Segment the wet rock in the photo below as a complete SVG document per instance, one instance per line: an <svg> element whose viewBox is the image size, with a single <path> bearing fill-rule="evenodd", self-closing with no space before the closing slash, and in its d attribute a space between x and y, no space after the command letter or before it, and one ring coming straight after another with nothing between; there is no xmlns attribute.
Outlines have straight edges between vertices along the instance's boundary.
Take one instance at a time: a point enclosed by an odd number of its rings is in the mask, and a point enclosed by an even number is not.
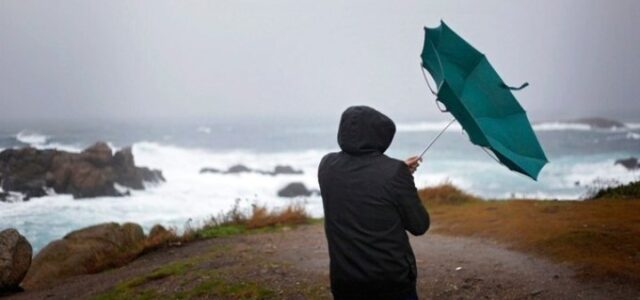
<svg viewBox="0 0 640 300"><path fill-rule="evenodd" d="M144 167L136 167L131 147L127 147L115 153L113 160L113 166L116 176L115 180L118 184L138 190L144 190L144 182L161 182L165 180L162 174L159 170L154 170Z"/></svg>
<svg viewBox="0 0 640 300"><path fill-rule="evenodd" d="M152 238L163 235L169 232L166 228L161 225L157 224L151 228L149 235L149 238Z"/></svg>
<svg viewBox="0 0 640 300"><path fill-rule="evenodd" d="M44 196L49 187L59 194L71 194L76 198L85 198L103 196L120 196L125 195L114 187L115 182L130 189L144 189L144 182L159 182L164 181L161 171L136 166L130 148L125 148L112 155L112 149L105 143L99 142L78 153L73 153L56 150L40 150L32 148L8 149L0 152L0 172L2 176L2 189L6 192L12 191L22 193L25 199Z"/></svg>
<svg viewBox="0 0 640 300"><path fill-rule="evenodd" d="M20 290L19 285L25 276L31 264L32 254L32 248L29 242L16 230L11 228L0 232L0 295Z"/></svg>
<svg viewBox="0 0 640 300"><path fill-rule="evenodd" d="M151 229L147 238L146 245L147 249L145 250L154 249L163 246L168 245L178 239L176 235L173 231L168 230L164 227L162 225L156 224Z"/></svg>
<svg viewBox="0 0 640 300"><path fill-rule="evenodd" d="M81 152L82 157L92 164L99 167L104 167L110 165L113 158L112 150L106 143L102 142L98 142L93 145L87 148Z"/></svg>
<svg viewBox="0 0 640 300"><path fill-rule="evenodd" d="M228 174L232 174L245 173L252 172L252 169L240 164L232 166L224 173Z"/></svg>
<svg viewBox="0 0 640 300"><path fill-rule="evenodd" d="M25 288L30 289L50 286L58 280L76 275L96 273L107 269L124 265L139 255L144 249L145 236L139 224L129 223L121 225L115 223L105 223L85 228L69 233L62 239L53 241L46 246L36 255L30 268L22 284Z"/></svg>
<svg viewBox="0 0 640 300"><path fill-rule="evenodd" d="M623 123L615 120L594 117L592 118L583 118L569 121L569 123L580 124L591 126L592 128L603 129L611 129L624 128L627 126Z"/></svg>
<svg viewBox="0 0 640 300"><path fill-rule="evenodd" d="M277 192L279 197L284 197L291 198L305 196L310 196L318 192L311 190L309 190L303 183L299 182L292 182L294 183L290 183L286 186Z"/></svg>
<svg viewBox="0 0 640 300"><path fill-rule="evenodd" d="M201 170L198 172L202 174L205 173L212 173L216 174L218 173L222 173L222 171L218 169L214 168L210 168L207 167L199 169Z"/></svg>
<svg viewBox="0 0 640 300"><path fill-rule="evenodd" d="M279 165L275 167L273 172L271 172L271 175L290 174L303 174L303 171L301 170L297 170L290 166L286 165Z"/></svg>
<svg viewBox="0 0 640 300"><path fill-rule="evenodd" d="M294 169L293 167L286 165L279 165L275 167L273 171L260 170L252 169L246 166L241 164L236 165L232 166L225 171L220 170L215 168L205 167L200 169L200 173L227 174L252 173L256 173L264 175L269 175L276 176L274 175L297 174L303 174L303 171Z"/></svg>
<svg viewBox="0 0 640 300"><path fill-rule="evenodd" d="M616 160L614 164L617 165L621 165L627 169L628 170L635 170L640 169L640 163L637 157L629 157L629 158Z"/></svg>

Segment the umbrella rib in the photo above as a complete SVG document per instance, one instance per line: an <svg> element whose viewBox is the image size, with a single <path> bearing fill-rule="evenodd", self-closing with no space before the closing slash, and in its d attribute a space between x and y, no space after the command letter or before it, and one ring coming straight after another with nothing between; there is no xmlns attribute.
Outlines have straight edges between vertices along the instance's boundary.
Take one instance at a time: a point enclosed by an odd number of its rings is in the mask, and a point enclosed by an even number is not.
<svg viewBox="0 0 640 300"><path fill-rule="evenodd" d="M494 117L478 117L476 116L469 110L464 102L460 101L461 106L471 118L472 119L479 130L485 138L488 145L489 146L493 146L487 137L489 136L484 130L477 122L476 120L479 119L486 118L497 119ZM517 153L519 155L521 155L528 158L535 159L537 160L537 158L527 155L525 155ZM482 145L476 145L484 149L483 147L485 146ZM514 114L509 114L511 115L518 114L516 113L512 113Z"/></svg>

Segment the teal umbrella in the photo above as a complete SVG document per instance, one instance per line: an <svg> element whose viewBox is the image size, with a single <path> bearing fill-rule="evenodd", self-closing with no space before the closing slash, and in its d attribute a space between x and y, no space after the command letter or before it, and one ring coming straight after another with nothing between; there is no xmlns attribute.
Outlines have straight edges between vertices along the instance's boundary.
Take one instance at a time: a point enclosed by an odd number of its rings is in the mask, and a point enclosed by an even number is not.
<svg viewBox="0 0 640 300"><path fill-rule="evenodd" d="M497 160L511 170L522 173L536 180L540 171L548 161L528 119L525 111L513 95L512 90L519 90L527 86L527 83L517 88L506 85L489 62L485 55L478 51L448 27L445 23L441 22L440 26L435 28L426 28L425 41L421 56L423 66L431 75L437 86L437 92L430 88L437 97L436 104L444 104L445 108L440 110L450 112L461 125L468 135L472 143L487 149L494 153Z"/></svg>

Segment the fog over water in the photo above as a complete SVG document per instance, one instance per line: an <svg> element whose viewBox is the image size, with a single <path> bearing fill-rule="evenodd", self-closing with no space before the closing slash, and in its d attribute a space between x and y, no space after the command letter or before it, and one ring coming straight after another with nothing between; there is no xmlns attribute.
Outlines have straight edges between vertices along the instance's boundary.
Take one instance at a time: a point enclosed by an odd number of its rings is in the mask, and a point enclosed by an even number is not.
<svg viewBox="0 0 640 300"><path fill-rule="evenodd" d="M286 118L334 120L345 107L354 104L371 104L398 120L443 120L426 91L418 66L423 39L423 26L437 26L442 19L489 57L506 82L515 85L527 81L532 85L517 95L533 120L565 119L595 115L634 121L640 112L635 86L640 78L640 39L640 2L632 0L605 1L593 0L529 1L248 1L11 1L0 1L0 99L4 121L92 119L120 120L197 119L257 119L268 121Z"/></svg>

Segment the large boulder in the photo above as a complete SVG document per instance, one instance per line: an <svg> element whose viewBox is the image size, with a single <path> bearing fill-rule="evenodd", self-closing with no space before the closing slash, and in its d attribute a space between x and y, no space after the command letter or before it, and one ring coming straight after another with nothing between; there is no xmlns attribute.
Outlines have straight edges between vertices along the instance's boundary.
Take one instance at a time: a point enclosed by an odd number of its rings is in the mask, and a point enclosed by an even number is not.
<svg viewBox="0 0 640 300"><path fill-rule="evenodd" d="M116 223L105 223L92 226L69 233L62 239L53 241L46 246L36 255L30 268L22 284L23 288L30 289L49 286L57 280L77 275L95 273L111 268L122 266L134 259L144 250L145 236L140 225L131 223L120 225Z"/></svg>
<svg viewBox="0 0 640 300"><path fill-rule="evenodd" d="M87 148L81 152L81 154L85 160L98 167L104 167L110 165L113 158L112 150L106 143L102 142L98 142L93 145Z"/></svg>
<svg viewBox="0 0 640 300"><path fill-rule="evenodd" d="M32 254L32 248L30 244L24 236L20 235L18 231L14 229L7 229L0 232L0 295L20 290L19 285L25 276L31 264Z"/></svg>
<svg viewBox="0 0 640 300"><path fill-rule="evenodd" d="M33 197L39 197L46 194L44 173L49 168L54 155L54 150L37 150L33 148L23 148L21 149L8 149L0 152L0 171L3 175L1 180L2 188L5 192L12 191L19 192L25 195L26 199Z"/></svg>
<svg viewBox="0 0 640 300"><path fill-rule="evenodd" d="M303 174L303 171L301 170L294 169L293 167L286 165L277 165L274 169L274 171L270 174L272 175L291 174Z"/></svg>
<svg viewBox="0 0 640 300"><path fill-rule="evenodd" d="M205 167L200 169L199 173L203 174L206 173L211 173L215 174L222 173L222 171L218 169L209 167Z"/></svg>
<svg viewBox="0 0 640 300"><path fill-rule="evenodd" d="M640 169L640 161L635 157L628 157L630 158L616 160L614 164L617 165L621 165L627 169L628 170L635 170Z"/></svg>
<svg viewBox="0 0 640 300"><path fill-rule="evenodd" d="M200 171L201 174L207 173L220 174L228 174L251 173L256 173L264 175L269 175L276 176L274 175L299 174L303 174L303 171L295 169L293 167L286 165L277 165L273 171L262 170L252 169L246 166L241 164L237 164L230 167L225 171L219 169L208 167L201 168Z"/></svg>
<svg viewBox="0 0 640 300"><path fill-rule="evenodd" d="M253 171L253 170L243 165L239 164L237 165L231 166L225 173L229 174L248 173Z"/></svg>
<svg viewBox="0 0 640 300"><path fill-rule="evenodd" d="M311 190L308 189L303 183L299 182L292 182L285 186L285 187L278 191L278 196L281 197L291 198L298 197L303 197L310 196L317 193L317 191Z"/></svg>
<svg viewBox="0 0 640 300"><path fill-rule="evenodd" d="M165 181L165 180L162 174L159 170L154 170L144 167L136 167L131 147L126 147L117 152L114 156L113 161L113 166L116 175L115 180L118 184L135 189L140 190L144 189L144 182L156 182Z"/></svg>
<svg viewBox="0 0 640 300"><path fill-rule="evenodd" d="M103 196L119 196L124 195L115 188L115 182L130 189L144 189L144 182L158 182L165 181L160 170L153 170L135 165L130 146L112 154L112 149L105 143L99 142L78 153L73 153L56 150L40 150L32 148L14 149L8 149L0 152L0 169L2 188L5 192L13 191L23 193L26 199L46 195L47 187L52 189L58 194L71 194L76 198L83 198Z"/></svg>
<svg viewBox="0 0 640 300"><path fill-rule="evenodd" d="M619 121L608 119L596 117L589 118L583 118L569 121L569 123L582 124L587 125L593 128L600 129L612 129L627 128L626 124Z"/></svg>
<svg viewBox="0 0 640 300"><path fill-rule="evenodd" d="M179 240L178 236L177 236L173 230L168 230L164 227L162 225L156 224L151 229L147 238L145 246L145 251L149 251L160 247L168 245Z"/></svg>

